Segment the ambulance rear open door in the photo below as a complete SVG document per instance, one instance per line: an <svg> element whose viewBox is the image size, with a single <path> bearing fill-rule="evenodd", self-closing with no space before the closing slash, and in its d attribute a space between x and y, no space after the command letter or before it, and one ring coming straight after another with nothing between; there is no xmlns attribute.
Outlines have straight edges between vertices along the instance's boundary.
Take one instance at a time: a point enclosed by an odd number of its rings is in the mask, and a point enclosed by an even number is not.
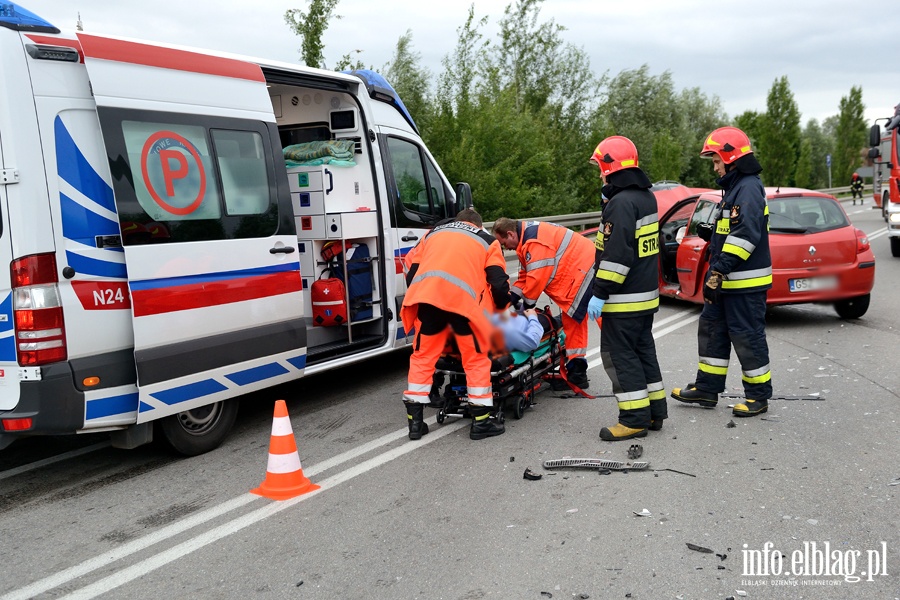
<svg viewBox="0 0 900 600"><path fill-rule="evenodd" d="M298 377L306 366L306 346L297 245L287 181L273 162L282 158L274 116L262 71L257 64L183 50L79 34L109 157L131 294L140 403L138 423L188 410Z"/></svg>

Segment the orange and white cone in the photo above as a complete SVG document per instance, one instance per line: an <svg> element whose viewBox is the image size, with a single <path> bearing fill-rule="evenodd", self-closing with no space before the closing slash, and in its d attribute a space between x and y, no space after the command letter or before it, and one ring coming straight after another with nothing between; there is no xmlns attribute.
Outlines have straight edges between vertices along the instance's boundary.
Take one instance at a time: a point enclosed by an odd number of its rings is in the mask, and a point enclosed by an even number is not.
<svg viewBox="0 0 900 600"><path fill-rule="evenodd" d="M274 500L285 500L319 489L318 485L314 484L304 476L289 416L284 400L276 400L268 459L266 478L258 488L251 490L252 493Z"/></svg>

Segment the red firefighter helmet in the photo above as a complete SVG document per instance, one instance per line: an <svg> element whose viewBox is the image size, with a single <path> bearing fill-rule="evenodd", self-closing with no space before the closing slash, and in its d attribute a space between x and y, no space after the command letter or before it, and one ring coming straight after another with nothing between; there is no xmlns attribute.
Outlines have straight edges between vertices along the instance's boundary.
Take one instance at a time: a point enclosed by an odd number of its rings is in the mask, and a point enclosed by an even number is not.
<svg viewBox="0 0 900 600"><path fill-rule="evenodd" d="M853 173L853 178L856 179L860 178L859 177L858 173L856 172Z"/></svg>
<svg viewBox="0 0 900 600"><path fill-rule="evenodd" d="M602 176L606 176L612 173L625 169L638 167L638 152L633 142L624 136L610 136L599 143L590 159L599 166Z"/></svg>
<svg viewBox="0 0 900 600"><path fill-rule="evenodd" d="M726 165L732 163L736 160L752 152L750 141L747 135L741 130L735 127L722 127L711 132L707 138L701 151L701 156L707 158L711 158L713 154L718 155Z"/></svg>

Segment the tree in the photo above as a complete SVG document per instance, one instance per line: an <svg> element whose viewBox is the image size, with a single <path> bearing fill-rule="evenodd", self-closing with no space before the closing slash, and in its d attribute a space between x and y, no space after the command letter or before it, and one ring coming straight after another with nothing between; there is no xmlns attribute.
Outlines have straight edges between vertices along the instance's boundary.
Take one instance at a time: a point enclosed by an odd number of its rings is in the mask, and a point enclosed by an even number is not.
<svg viewBox="0 0 900 600"><path fill-rule="evenodd" d="M728 120L721 105L721 101L717 96L707 97L698 87L683 89L678 99L678 111L683 120L681 137L677 140L683 147L682 169L679 180L686 185L697 187L712 187L716 177L709 161L700 157L700 150L708 134L714 130L727 124Z"/></svg>
<svg viewBox="0 0 900 600"><path fill-rule="evenodd" d="M324 45L322 41L322 37L327 29L331 18L340 19L340 15L333 14L339 0L307 0L310 8L305 12L300 9L290 9L285 12L284 17L286 24L302 39L300 51L303 62L308 66L324 68Z"/></svg>
<svg viewBox="0 0 900 600"><path fill-rule="evenodd" d="M826 156L833 152L833 140L827 136L823 128L816 119L810 119L803 131L802 138L810 144L811 173L808 187L812 189L819 189L828 187L828 168L826 164Z"/></svg>
<svg viewBox="0 0 900 600"><path fill-rule="evenodd" d="M734 120L734 126L742 130L750 138L752 146L755 152L760 150L759 144L760 134L763 124L764 115L756 111L749 110L737 116Z"/></svg>
<svg viewBox="0 0 900 600"><path fill-rule="evenodd" d="M776 79L767 97L767 110L761 121L759 135L760 154L758 158L764 169L762 176L766 184L774 186L787 186L793 182L800 143L800 114L786 75Z"/></svg>
<svg viewBox="0 0 900 600"><path fill-rule="evenodd" d="M867 126L864 115L865 107L862 100L862 87L852 86L848 96L842 97L839 104L839 112L835 134L835 153L833 158L834 180L838 185L848 185L852 174L862 162L861 149L866 146L867 132Z"/></svg>
<svg viewBox="0 0 900 600"><path fill-rule="evenodd" d="M800 145L800 150L796 165L794 179L796 186L802 188L809 188L811 183L813 169L812 162L812 147L809 139L803 138Z"/></svg>
<svg viewBox="0 0 900 600"><path fill-rule="evenodd" d="M360 60L359 56L362 52L362 50L357 49L349 53L344 54L337 62L334 67L334 71L357 70L366 69L365 64ZM352 54L356 54L356 59L353 58Z"/></svg>
<svg viewBox="0 0 900 600"><path fill-rule="evenodd" d="M427 126L432 110L429 97L429 84L431 77L429 71L420 65L421 54L412 50L412 31L408 30L398 40L392 60L383 69L387 79L394 88L420 129Z"/></svg>

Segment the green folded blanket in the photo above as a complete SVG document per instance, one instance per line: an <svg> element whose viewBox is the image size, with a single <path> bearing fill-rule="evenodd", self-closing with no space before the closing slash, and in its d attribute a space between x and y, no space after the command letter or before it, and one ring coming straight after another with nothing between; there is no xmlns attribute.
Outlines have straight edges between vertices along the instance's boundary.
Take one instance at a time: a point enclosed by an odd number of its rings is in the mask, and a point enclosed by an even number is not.
<svg viewBox="0 0 900 600"><path fill-rule="evenodd" d="M356 163L353 161L355 142L352 140L343 139L341 140L315 141L287 146L283 150L283 156L288 166L348 163L347 167Z"/></svg>

